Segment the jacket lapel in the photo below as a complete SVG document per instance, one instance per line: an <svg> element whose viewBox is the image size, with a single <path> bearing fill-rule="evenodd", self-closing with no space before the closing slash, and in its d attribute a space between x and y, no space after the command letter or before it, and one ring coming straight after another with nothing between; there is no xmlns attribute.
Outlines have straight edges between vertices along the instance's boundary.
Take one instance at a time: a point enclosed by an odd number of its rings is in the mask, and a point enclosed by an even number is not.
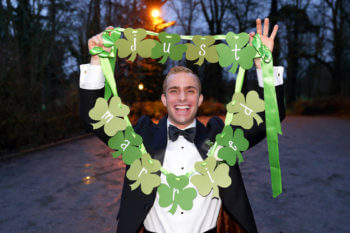
<svg viewBox="0 0 350 233"><path fill-rule="evenodd" d="M159 122L157 126L157 129L153 137L152 147L151 147L153 151L151 153L153 156L153 158L158 160L163 164L165 153L166 148L167 144L167 114L166 116L162 118Z"/></svg>
<svg viewBox="0 0 350 233"><path fill-rule="evenodd" d="M208 145L205 143L207 138L208 138L208 134L207 129L201 122L196 119L196 134L194 142L196 146L196 147L200 154L203 160L205 160L207 156L207 153L209 149L209 145Z"/></svg>

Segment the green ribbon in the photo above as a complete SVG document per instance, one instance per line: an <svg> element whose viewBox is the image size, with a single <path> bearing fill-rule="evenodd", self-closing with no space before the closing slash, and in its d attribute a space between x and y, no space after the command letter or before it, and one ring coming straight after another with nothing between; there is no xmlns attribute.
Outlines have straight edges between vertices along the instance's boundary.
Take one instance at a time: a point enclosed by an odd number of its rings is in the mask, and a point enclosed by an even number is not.
<svg viewBox="0 0 350 233"><path fill-rule="evenodd" d="M270 50L263 44L260 38L259 34L256 34L253 39L252 42L253 47L255 47L255 48L259 54L261 58L265 63L269 63L272 59L272 54Z"/></svg>
<svg viewBox="0 0 350 233"><path fill-rule="evenodd" d="M280 166L279 159L278 134L282 134L278 108L276 95L274 81L273 61L271 52L261 41L260 37L257 33L253 39L252 44L260 55L262 59L261 60L261 65L264 84L264 92L265 112L266 132L268 148L269 156L270 169L273 198L277 197L282 191L281 171Z"/></svg>
<svg viewBox="0 0 350 233"><path fill-rule="evenodd" d="M109 59L111 58L104 58L100 57L100 61L102 70L104 75L106 79L106 85L104 85L108 88L107 92L105 88L105 99L108 100L111 95L111 91L114 96L118 96L116 84L114 77L114 72Z"/></svg>
<svg viewBox="0 0 350 233"><path fill-rule="evenodd" d="M241 92L244 80L245 70L245 69L240 66L239 69L238 74L236 80L235 89L234 93ZM226 113L225 122L225 126L227 126L231 124L233 116L233 113L228 112ZM213 156L215 151L216 151L218 145L219 144L215 141L214 145L211 148L208 154L208 157Z"/></svg>
<svg viewBox="0 0 350 233"><path fill-rule="evenodd" d="M245 70L240 65L239 68L238 74L236 79L235 88L234 94L235 93L241 92L244 80ZM227 126L231 124L233 116L233 113L227 112L225 120L225 126Z"/></svg>

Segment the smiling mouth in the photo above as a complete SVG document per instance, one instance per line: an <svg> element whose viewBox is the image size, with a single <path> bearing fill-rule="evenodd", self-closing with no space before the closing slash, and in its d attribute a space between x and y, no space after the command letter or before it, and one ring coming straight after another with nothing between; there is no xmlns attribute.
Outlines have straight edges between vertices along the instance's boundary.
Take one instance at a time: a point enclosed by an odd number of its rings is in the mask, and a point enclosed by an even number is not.
<svg viewBox="0 0 350 233"><path fill-rule="evenodd" d="M176 113L183 114L187 114L189 112L190 108L190 106L188 105L178 105L174 107L176 108L175 109Z"/></svg>
<svg viewBox="0 0 350 233"><path fill-rule="evenodd" d="M175 109L180 110L189 109L190 107L186 105L187 106L175 106Z"/></svg>

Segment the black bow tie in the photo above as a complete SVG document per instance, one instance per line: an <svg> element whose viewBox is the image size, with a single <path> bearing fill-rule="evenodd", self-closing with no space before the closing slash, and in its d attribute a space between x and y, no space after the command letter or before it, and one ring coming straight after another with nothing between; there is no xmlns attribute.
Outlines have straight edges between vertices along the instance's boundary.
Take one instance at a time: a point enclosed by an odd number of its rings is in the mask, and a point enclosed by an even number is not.
<svg viewBox="0 0 350 233"><path fill-rule="evenodd" d="M195 136L196 132L196 128L195 127L189 128L185 130L181 130L176 127L172 125L169 125L168 132L169 130L169 137L171 141L176 141L178 139L179 135L181 135L187 140L193 143L194 141Z"/></svg>

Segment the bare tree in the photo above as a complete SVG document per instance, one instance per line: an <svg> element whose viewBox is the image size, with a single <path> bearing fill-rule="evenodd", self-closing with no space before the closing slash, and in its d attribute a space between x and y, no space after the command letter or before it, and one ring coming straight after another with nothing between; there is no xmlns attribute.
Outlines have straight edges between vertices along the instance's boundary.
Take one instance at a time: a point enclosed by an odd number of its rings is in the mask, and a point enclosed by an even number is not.
<svg viewBox="0 0 350 233"><path fill-rule="evenodd" d="M225 26L228 30L239 32L246 31L251 28L255 26L255 19L256 17L259 13L259 2L255 0L231 0L229 1L228 2L228 9L229 13L226 20L227 22Z"/></svg>
<svg viewBox="0 0 350 233"><path fill-rule="evenodd" d="M324 20L319 26L324 30L320 31L319 39L323 38L331 44L331 52L332 60L331 62L327 56L323 56L322 49L324 49L324 46L319 46L316 52L315 57L316 60L327 67L332 75L332 85L331 90L333 94L337 94L340 92L345 92L344 87L346 77L344 71L345 71L347 59L346 58L346 44L348 40L346 37L346 26L349 26L349 19L350 21L349 12L350 12L349 7L350 4L343 0L323 0L320 5L314 5L314 7L318 9ZM331 35L329 38L329 32Z"/></svg>
<svg viewBox="0 0 350 233"><path fill-rule="evenodd" d="M195 19L194 15L195 16L198 12L199 0L183 0L181 1L169 0L168 3L169 6L176 16L177 24L181 27L182 31L182 33L187 35L191 35L193 31L193 26Z"/></svg>

